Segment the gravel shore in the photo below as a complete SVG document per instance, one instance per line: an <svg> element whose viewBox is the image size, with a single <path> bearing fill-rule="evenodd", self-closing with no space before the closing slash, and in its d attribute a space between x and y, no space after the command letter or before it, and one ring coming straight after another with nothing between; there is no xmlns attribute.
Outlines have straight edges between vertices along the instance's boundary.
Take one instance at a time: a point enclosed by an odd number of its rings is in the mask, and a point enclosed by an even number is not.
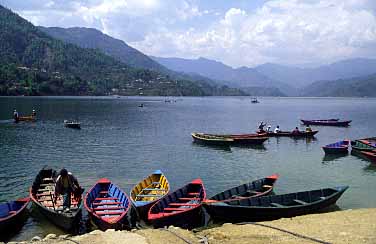
<svg viewBox="0 0 376 244"><path fill-rule="evenodd" d="M246 243L259 244L276 243L280 244L323 243L357 243L376 244L376 208L370 209L362 209L339 211L327 213L308 215L282 219L254 224L225 224L221 226L202 230L195 232L173 227L166 229L149 229L126 231L120 231L108 230L104 232L98 230L79 236L71 237L66 235L58 236L51 234L43 238L35 237L31 240L22 243L48 244L53 243L70 244L74 243L87 244L121 244L125 243L138 244L163 244L174 243L178 244L195 243L212 243L216 244L233 243L239 244Z"/></svg>

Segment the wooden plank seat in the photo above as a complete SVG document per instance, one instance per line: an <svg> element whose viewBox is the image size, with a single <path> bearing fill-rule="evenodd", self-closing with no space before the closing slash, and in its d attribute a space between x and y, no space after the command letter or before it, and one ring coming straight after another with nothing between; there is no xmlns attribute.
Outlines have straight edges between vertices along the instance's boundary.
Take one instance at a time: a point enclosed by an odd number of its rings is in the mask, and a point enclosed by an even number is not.
<svg viewBox="0 0 376 244"><path fill-rule="evenodd" d="M120 211L112 211L114 212L106 211L108 212L104 211L102 212L96 212L97 215L120 215L124 212L123 211L119 212Z"/></svg>
<svg viewBox="0 0 376 244"><path fill-rule="evenodd" d="M119 202L100 202L98 203L93 203L93 206L110 205L120 205L123 203Z"/></svg>
<svg viewBox="0 0 376 244"><path fill-rule="evenodd" d="M99 194L108 194L108 191L100 191Z"/></svg>
<svg viewBox="0 0 376 244"><path fill-rule="evenodd" d="M165 211L184 211L188 209L186 208L171 208L168 207L163 209Z"/></svg>
<svg viewBox="0 0 376 244"><path fill-rule="evenodd" d="M112 200L118 200L118 198L114 197L97 197L99 198L95 198L95 201Z"/></svg>
<svg viewBox="0 0 376 244"><path fill-rule="evenodd" d="M287 206L276 203L270 203L271 206L275 207L279 207L282 208Z"/></svg>
<svg viewBox="0 0 376 244"><path fill-rule="evenodd" d="M274 186L268 185L264 185L261 187L266 188L272 188Z"/></svg>
<svg viewBox="0 0 376 244"><path fill-rule="evenodd" d="M54 204L50 203L48 204L43 204L44 206L49 207L55 207L55 208L63 206L62 202L61 204ZM75 205L76 206L79 204L75 203L71 203L71 207L69 208L73 209Z"/></svg>
<svg viewBox="0 0 376 244"><path fill-rule="evenodd" d="M182 201L187 201L196 200L197 201L201 199L199 198L195 198L183 197L178 199Z"/></svg>
<svg viewBox="0 0 376 244"><path fill-rule="evenodd" d="M54 189L48 188L41 188L36 191L41 192L51 191Z"/></svg>
<svg viewBox="0 0 376 244"><path fill-rule="evenodd" d="M98 208L100 207L94 208L93 209L94 211L98 211L111 210L121 210L126 208L122 206L119 207L104 207Z"/></svg>
<svg viewBox="0 0 376 244"><path fill-rule="evenodd" d="M135 196L138 197L161 197L165 195L153 194L139 194Z"/></svg>
<svg viewBox="0 0 376 244"><path fill-rule="evenodd" d="M261 192L256 191L252 190L247 190L246 192L250 194L260 194Z"/></svg>
<svg viewBox="0 0 376 244"><path fill-rule="evenodd" d="M160 182L152 182L152 185L154 185L158 184L159 186Z"/></svg>
<svg viewBox="0 0 376 244"><path fill-rule="evenodd" d="M49 186L54 186L54 183L43 183L38 186L42 187Z"/></svg>
<svg viewBox="0 0 376 244"><path fill-rule="evenodd" d="M197 204L191 203L169 203L169 206L196 206L199 204L195 203Z"/></svg>
<svg viewBox="0 0 376 244"><path fill-rule="evenodd" d="M48 191L50 192L40 193L36 194L37 197L42 196L47 196L54 195L54 192Z"/></svg>
<svg viewBox="0 0 376 244"><path fill-rule="evenodd" d="M142 190L155 191L166 191L166 189L156 188L145 188Z"/></svg>
<svg viewBox="0 0 376 244"><path fill-rule="evenodd" d="M301 200L295 199L293 201L302 205L304 205L308 203L306 202Z"/></svg>
<svg viewBox="0 0 376 244"><path fill-rule="evenodd" d="M200 194L201 193L193 192L189 192L188 195L191 196L199 196Z"/></svg>
<svg viewBox="0 0 376 244"><path fill-rule="evenodd" d="M53 181L53 179L51 178L43 178L42 181L44 182Z"/></svg>

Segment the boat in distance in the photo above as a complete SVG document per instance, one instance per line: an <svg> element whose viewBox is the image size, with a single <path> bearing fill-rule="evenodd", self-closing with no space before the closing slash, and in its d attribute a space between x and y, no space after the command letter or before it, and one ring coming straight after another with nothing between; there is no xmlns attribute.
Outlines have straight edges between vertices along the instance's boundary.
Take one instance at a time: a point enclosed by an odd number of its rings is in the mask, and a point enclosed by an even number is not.
<svg viewBox="0 0 376 244"><path fill-rule="evenodd" d="M79 129L81 129L81 125L80 122L76 121L66 120L64 120L64 126L68 128Z"/></svg>
<svg viewBox="0 0 376 244"><path fill-rule="evenodd" d="M217 134L199 133L195 133L195 132L190 134L195 142L206 144L209 145L228 145L226 146L233 145L260 145L264 143L268 138L266 135L266 133L262 134Z"/></svg>
<svg viewBox="0 0 376 244"><path fill-rule="evenodd" d="M119 230L124 229L130 229L132 226L132 215L131 217L132 205L130 200L124 191L117 186L112 183L109 179L103 178L98 180L95 184L86 194L84 200L84 205L90 217L97 226L102 230L111 229L115 229Z"/></svg>
<svg viewBox="0 0 376 244"><path fill-rule="evenodd" d="M14 119L15 124L16 123L21 122L35 122L37 120L36 116L31 115L29 116L21 116L16 119Z"/></svg>
<svg viewBox="0 0 376 244"><path fill-rule="evenodd" d="M328 207L336 203L339 198L348 188L348 186L341 187L337 187L291 193L280 195L271 195L259 197L236 200L228 202L204 202L203 206L213 219L229 221L233 223L237 222L254 221L265 221L291 217L318 212L324 210Z"/></svg>
<svg viewBox="0 0 376 244"><path fill-rule="evenodd" d="M0 204L0 236L1 238L2 234L6 235L8 232L20 229L23 225L25 221L27 214L27 207L30 202L30 197L25 197L27 198L22 198L17 200L3 203Z"/></svg>
<svg viewBox="0 0 376 244"><path fill-rule="evenodd" d="M340 126L345 127L349 126L349 125L352 121L353 120L341 121L336 119L322 120L305 120L301 119L301 122L305 125L314 125L331 126Z"/></svg>
<svg viewBox="0 0 376 244"><path fill-rule="evenodd" d="M294 131L281 131L276 133L274 132L267 132L267 136L272 137L290 137L299 138L314 137L314 135L318 133L318 130L315 130L311 131L298 131L300 132Z"/></svg>
<svg viewBox="0 0 376 244"><path fill-rule="evenodd" d="M169 183L165 175L159 170L157 170L134 186L130 193L130 198L135 206L140 218L147 219L147 215L148 211L153 204L163 197L169 193L170 187Z"/></svg>
<svg viewBox="0 0 376 244"><path fill-rule="evenodd" d="M253 181L249 183L242 184L219 193L211 197L204 202L224 202L236 200L249 198L258 197L270 194L273 190L276 182L279 177L279 174L274 174L267 177Z"/></svg>
<svg viewBox="0 0 376 244"><path fill-rule="evenodd" d="M203 213L201 207L203 202L206 198L206 193L202 179L195 179L181 188L163 197L150 208L148 214L148 220L155 228L159 228L171 225L190 229L202 225Z"/></svg>
<svg viewBox="0 0 376 244"><path fill-rule="evenodd" d="M349 144L350 144L349 140L342 140L344 141L339 141L335 143L329 144L325 146L322 147L325 153L328 154L347 154L348 152Z"/></svg>
<svg viewBox="0 0 376 244"><path fill-rule="evenodd" d="M69 211L64 211L63 206L63 198L64 197L60 196L54 201L55 188L55 184L58 174L56 170L46 167L40 170L33 183L32 187L30 187L30 197L32 201L36 206L41 213L49 220L57 226L65 230L69 231L76 227L81 217L81 212L82 196L81 194L78 198L72 194L71 199L71 206Z"/></svg>

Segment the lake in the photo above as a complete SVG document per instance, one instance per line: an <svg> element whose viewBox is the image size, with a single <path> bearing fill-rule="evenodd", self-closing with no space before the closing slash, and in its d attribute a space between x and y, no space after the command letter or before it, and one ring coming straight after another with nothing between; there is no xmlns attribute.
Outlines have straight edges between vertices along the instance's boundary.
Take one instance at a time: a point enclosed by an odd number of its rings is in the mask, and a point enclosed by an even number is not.
<svg viewBox="0 0 376 244"><path fill-rule="evenodd" d="M136 183L156 169L161 169L169 179L172 189L176 189L195 178L201 177L205 184L208 196L231 187L276 173L281 174L274 190L277 194L343 185L351 186L337 203L341 209L376 207L376 166L361 158L351 155L335 158L324 158L323 145L347 138L353 139L376 136L376 99L360 98L258 98L260 103L252 105L250 97L170 97L168 103L161 97L0 97L0 203L28 195L28 190L35 176L44 165L50 165L59 169L65 167L77 177L81 185L87 189L102 177L107 177L128 192ZM230 133L255 133L260 120L271 124L273 129L278 124L282 130L292 130L297 126L304 130L299 118L313 119L318 118L336 118L353 120L349 128L312 126L320 132L312 139L272 138L265 142L263 147L242 147L220 148L203 146L192 143L190 132ZM63 233L43 219L33 213L22 230L13 240L25 240L36 235L43 236L49 233ZM13 109L17 109L21 116L30 114L33 108L37 110L38 121L34 123L22 123L14 124L11 119ZM77 119L81 122L82 130L66 129L62 123L66 119ZM142 103L145 107L138 107Z"/></svg>

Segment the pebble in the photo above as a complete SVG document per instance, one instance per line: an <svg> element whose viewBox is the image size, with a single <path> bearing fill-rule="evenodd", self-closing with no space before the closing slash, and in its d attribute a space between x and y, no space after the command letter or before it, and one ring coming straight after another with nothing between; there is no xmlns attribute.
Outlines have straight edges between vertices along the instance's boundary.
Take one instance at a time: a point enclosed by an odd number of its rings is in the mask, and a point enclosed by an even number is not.
<svg viewBox="0 0 376 244"><path fill-rule="evenodd" d="M57 238L56 234L50 234L46 235L45 239L57 239Z"/></svg>
<svg viewBox="0 0 376 244"><path fill-rule="evenodd" d="M31 242L43 241L42 240L42 238L38 236L34 236L31 240Z"/></svg>

